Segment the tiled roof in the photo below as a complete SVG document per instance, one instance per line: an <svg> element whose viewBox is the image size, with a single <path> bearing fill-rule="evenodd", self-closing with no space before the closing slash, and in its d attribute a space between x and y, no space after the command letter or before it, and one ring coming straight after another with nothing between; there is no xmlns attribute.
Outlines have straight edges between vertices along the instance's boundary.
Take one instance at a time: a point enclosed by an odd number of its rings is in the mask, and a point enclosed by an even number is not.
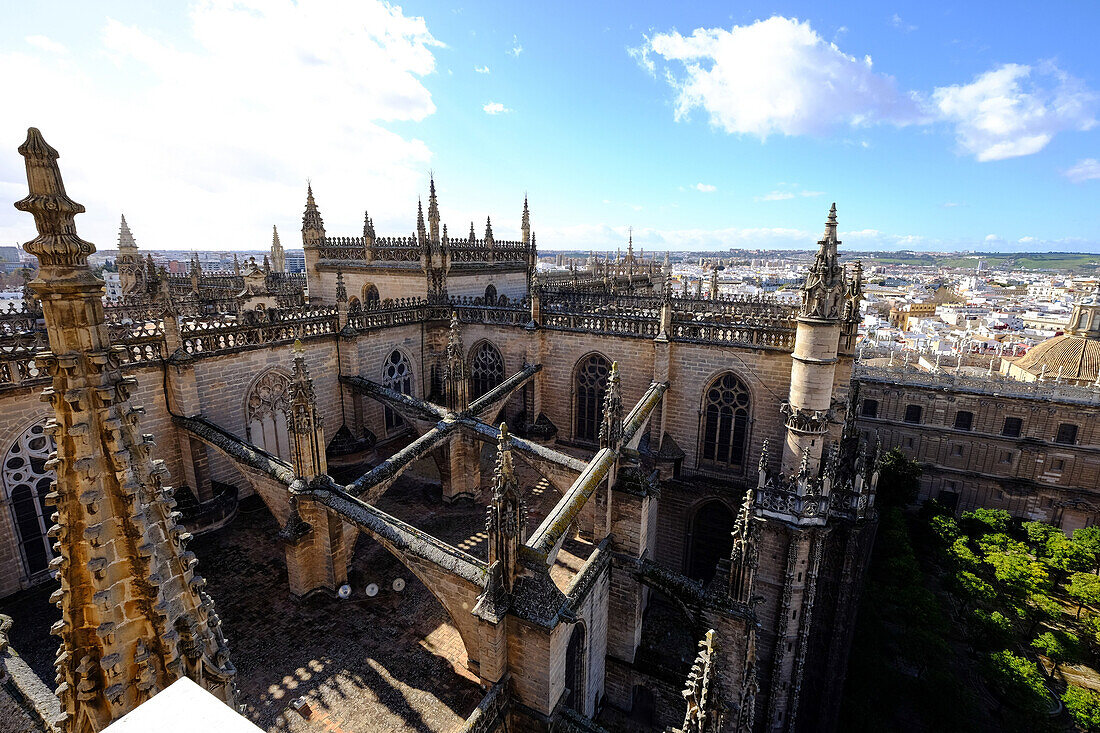
<svg viewBox="0 0 1100 733"><path fill-rule="evenodd" d="M1017 365L1037 375L1043 371L1042 367L1046 365L1045 374L1046 378L1055 379L1060 367L1062 379L1095 382L1100 371L1100 341L1079 336L1066 334L1048 339L1031 348L1026 355L1015 361Z"/></svg>

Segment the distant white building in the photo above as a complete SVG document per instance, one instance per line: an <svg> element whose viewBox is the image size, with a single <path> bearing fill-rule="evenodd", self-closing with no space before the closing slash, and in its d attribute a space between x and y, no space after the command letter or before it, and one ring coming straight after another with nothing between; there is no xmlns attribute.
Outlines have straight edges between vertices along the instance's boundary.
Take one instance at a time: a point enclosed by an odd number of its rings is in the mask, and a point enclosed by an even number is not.
<svg viewBox="0 0 1100 733"><path fill-rule="evenodd" d="M106 287L105 297L109 301L116 301L122 299L122 291L119 273L115 272L102 272Z"/></svg>

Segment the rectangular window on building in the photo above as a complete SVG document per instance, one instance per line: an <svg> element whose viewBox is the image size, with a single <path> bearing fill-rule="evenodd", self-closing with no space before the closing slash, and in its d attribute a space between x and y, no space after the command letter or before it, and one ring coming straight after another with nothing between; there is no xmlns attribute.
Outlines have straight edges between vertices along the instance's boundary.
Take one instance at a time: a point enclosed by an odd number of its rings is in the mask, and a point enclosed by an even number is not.
<svg viewBox="0 0 1100 733"><path fill-rule="evenodd" d="M877 400L871 399L864 399L862 405L861 416L872 418L876 418L877 416L879 404Z"/></svg>
<svg viewBox="0 0 1100 733"><path fill-rule="evenodd" d="M919 424L921 422L922 412L922 406L911 404L906 406L904 416L904 421L907 423Z"/></svg>
<svg viewBox="0 0 1100 733"><path fill-rule="evenodd" d="M957 444L952 447L952 455L960 458L963 454L963 447L961 444Z"/></svg>
<svg viewBox="0 0 1100 733"><path fill-rule="evenodd" d="M1061 472L1064 468L1064 459L1053 459L1051 465L1052 471Z"/></svg>
<svg viewBox="0 0 1100 733"><path fill-rule="evenodd" d="M909 437L911 438L906 438L906 447L911 449L912 448L913 448L914 443L913 438Z"/></svg>
<svg viewBox="0 0 1100 733"><path fill-rule="evenodd" d="M1022 419L1017 417L1006 417L1003 424L1002 435L1008 437L1018 437L1021 435L1022 427Z"/></svg>
<svg viewBox="0 0 1100 733"><path fill-rule="evenodd" d="M960 411L956 413L954 427L960 430L969 431L972 429L973 419L973 413L968 411Z"/></svg>
<svg viewBox="0 0 1100 733"><path fill-rule="evenodd" d="M1012 453L1008 451L1002 451L1000 455L1000 463L1007 464L1012 462Z"/></svg>
<svg viewBox="0 0 1100 733"><path fill-rule="evenodd" d="M1076 444L1077 438L1078 426L1074 424L1063 423L1059 425L1055 439L1055 443L1071 445Z"/></svg>

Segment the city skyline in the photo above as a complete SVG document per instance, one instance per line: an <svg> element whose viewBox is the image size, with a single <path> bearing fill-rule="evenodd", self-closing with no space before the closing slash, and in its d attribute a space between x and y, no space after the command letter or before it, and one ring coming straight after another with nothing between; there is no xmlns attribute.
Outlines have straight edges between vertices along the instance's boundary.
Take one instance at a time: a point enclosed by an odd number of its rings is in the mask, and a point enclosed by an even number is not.
<svg viewBox="0 0 1100 733"><path fill-rule="evenodd" d="M155 249L263 249L275 223L293 247L309 177L330 234L355 235L368 209L380 233L402 236L415 228L416 196L426 196L429 173L434 169L443 221L459 234L491 215L497 236L516 237L524 192L530 195L533 225L542 249L615 250L633 225L636 246L652 250L812 249L830 201L838 202L841 238L849 250L1100 251L1094 200L1100 179L1096 60L1085 42L1093 8L1054 7L1040 17L1001 7L993 24L980 6L948 11L901 5L896 10L854 4L824 12L799 2L732 14L719 7L600 9L485 9L423 3L343 3L335 1L250 7L219 2L149 8L136 3L12 7L3 11L0 58L15 111L0 116L0 132L15 142L34 124L64 148L72 192L89 207L79 224L98 247L113 247L119 214L126 213L140 246ZM20 196L20 162L11 151L0 154L0 198L11 203ZM0 208L0 242L26 242L32 229L7 205Z"/></svg>

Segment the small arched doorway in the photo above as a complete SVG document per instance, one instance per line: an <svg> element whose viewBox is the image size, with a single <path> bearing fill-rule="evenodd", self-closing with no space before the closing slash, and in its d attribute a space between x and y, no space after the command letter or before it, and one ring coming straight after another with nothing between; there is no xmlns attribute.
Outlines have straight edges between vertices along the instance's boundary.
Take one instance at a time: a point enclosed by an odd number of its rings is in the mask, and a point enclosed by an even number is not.
<svg viewBox="0 0 1100 733"><path fill-rule="evenodd" d="M485 303L488 305L492 305L496 303L497 299L497 291L494 285L490 284L486 288L484 296Z"/></svg>
<svg viewBox="0 0 1100 733"><path fill-rule="evenodd" d="M731 510L720 500L710 500L699 506L692 519L689 537L689 548L686 565L687 575L706 584L712 580L719 560L730 555L732 548L732 535L734 516Z"/></svg>
<svg viewBox="0 0 1100 733"><path fill-rule="evenodd" d="M577 623L571 634L567 648L566 657L566 679L567 691L565 704L570 708L581 714L585 714L585 681L586 633L583 623Z"/></svg>

